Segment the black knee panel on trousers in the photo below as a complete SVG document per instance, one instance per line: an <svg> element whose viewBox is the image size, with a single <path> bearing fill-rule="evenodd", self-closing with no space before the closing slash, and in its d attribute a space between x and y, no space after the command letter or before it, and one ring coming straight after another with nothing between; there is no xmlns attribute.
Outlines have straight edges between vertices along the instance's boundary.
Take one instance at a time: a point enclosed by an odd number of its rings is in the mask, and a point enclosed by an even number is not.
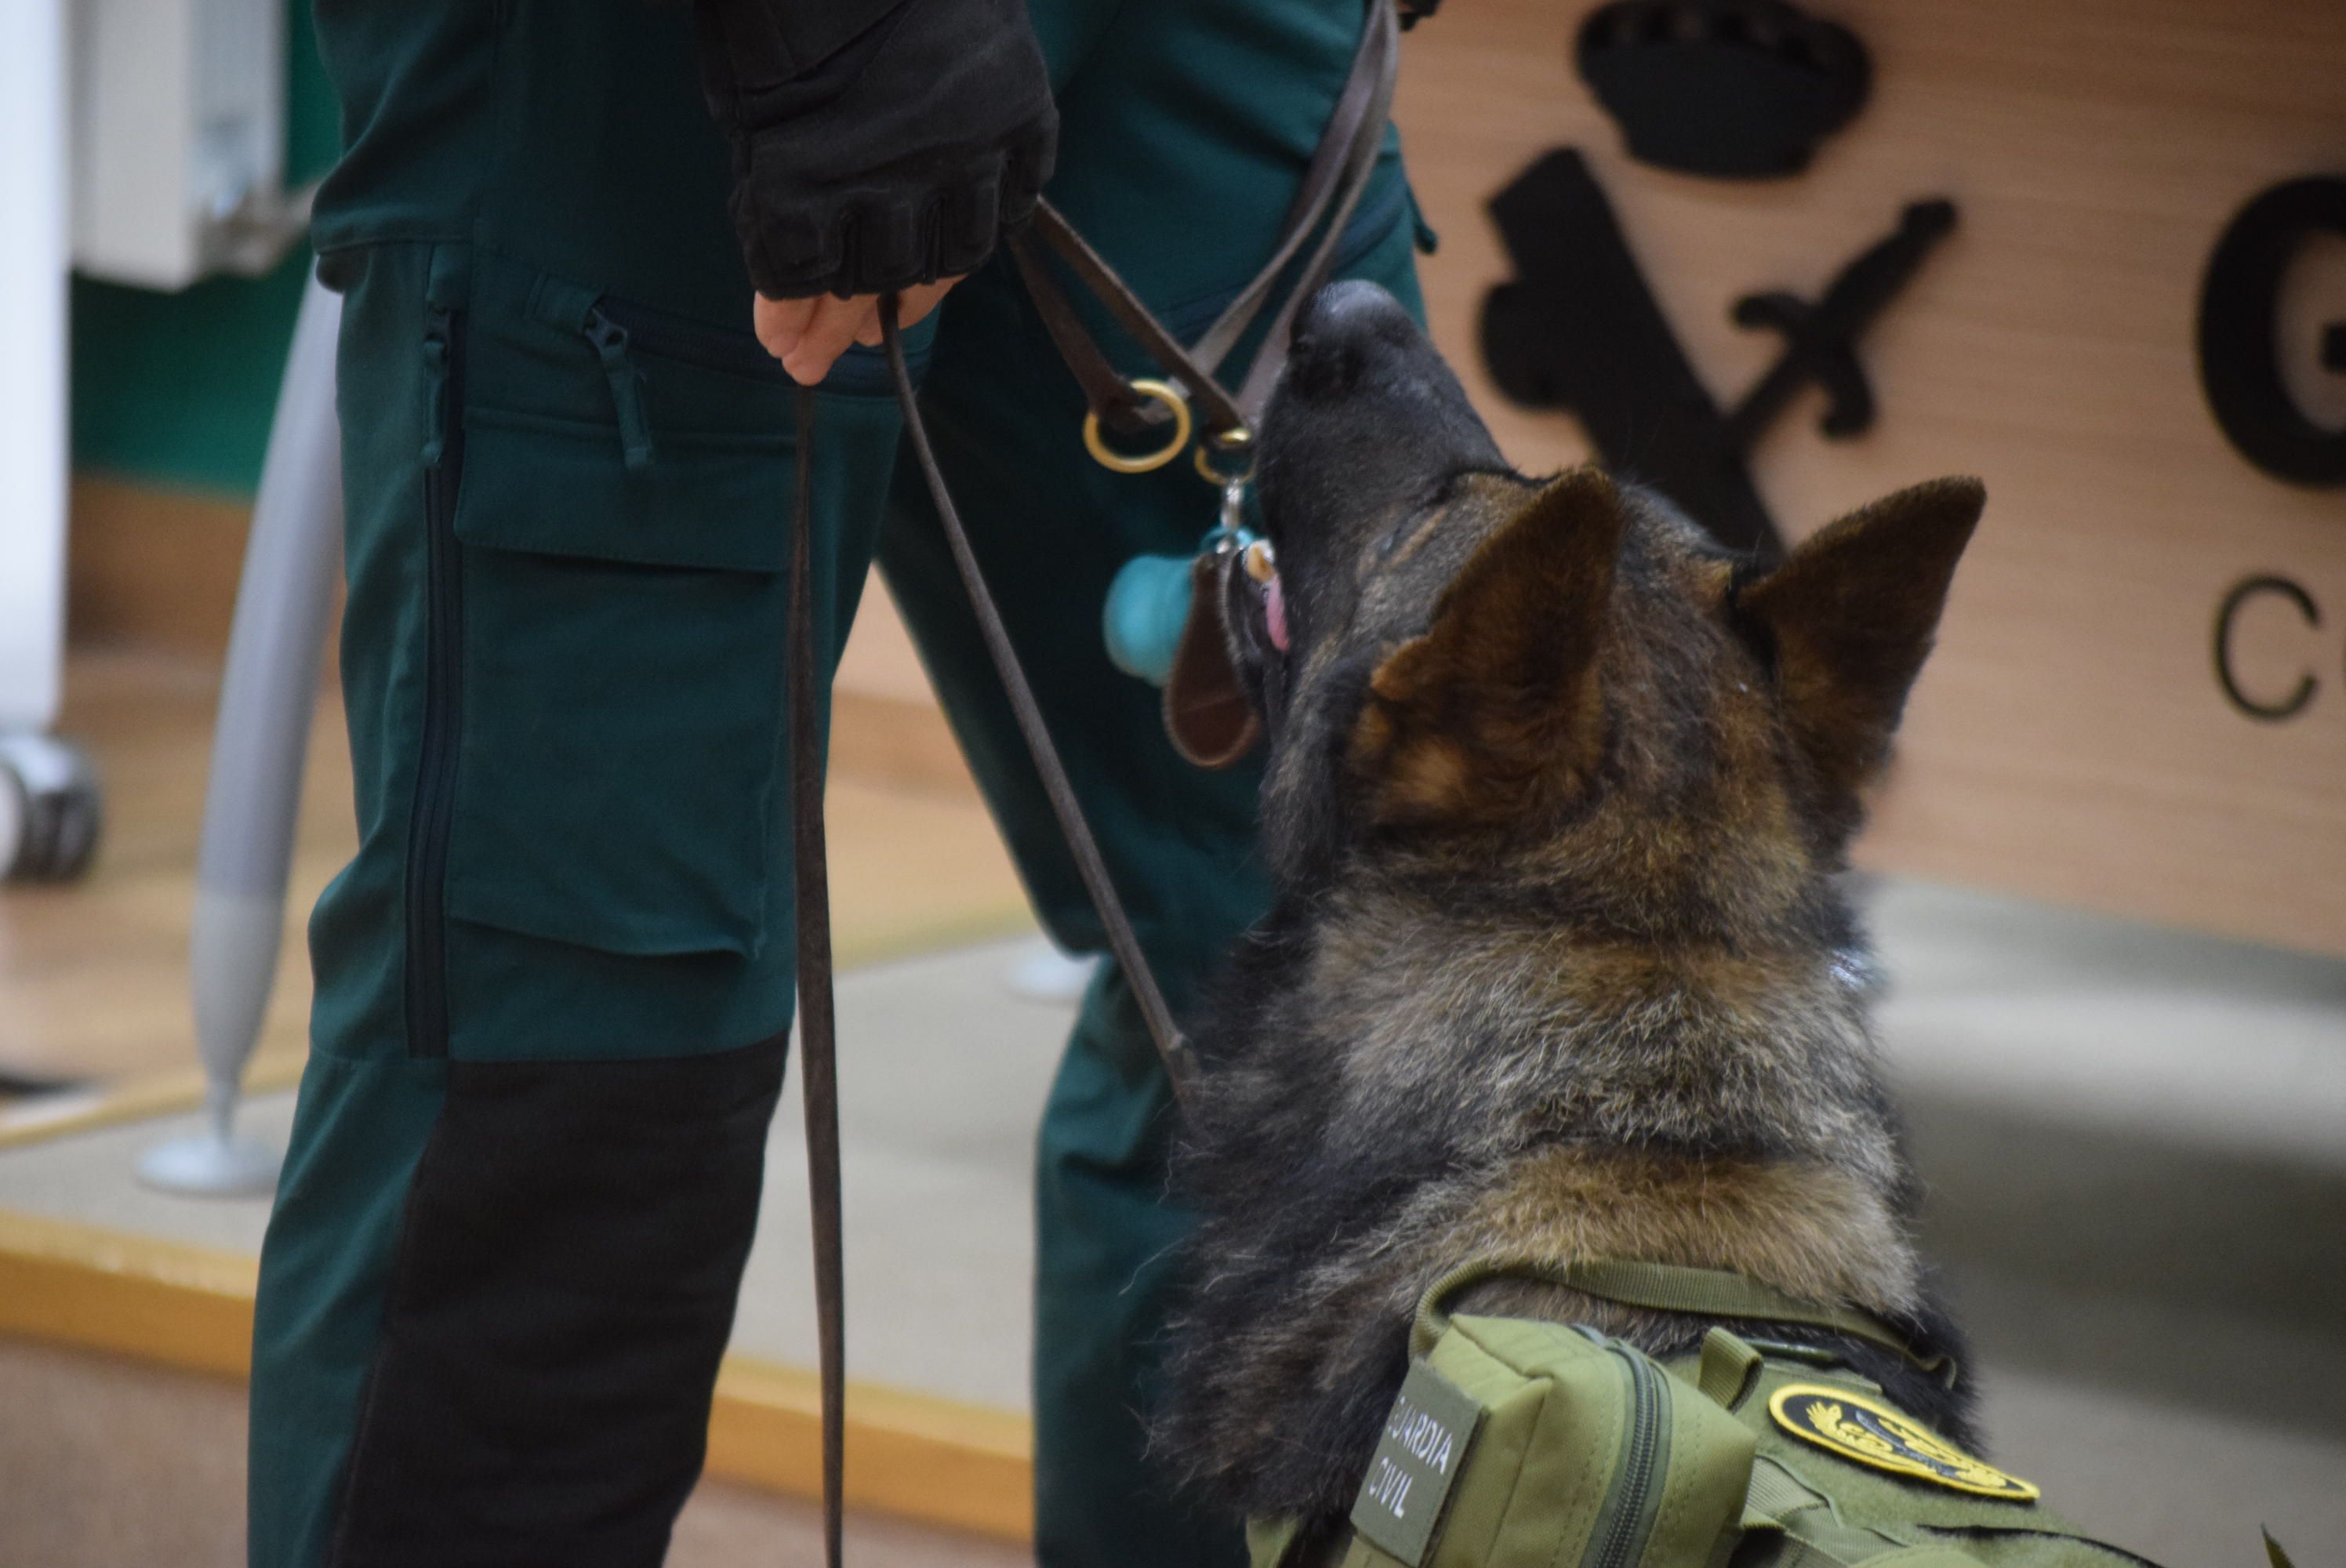
<svg viewBox="0 0 2346 1568"><path fill-rule="evenodd" d="M719 1054L653 1061L452 1063L445 1105L411 1187L375 1364L356 1433L332 1563L344 1568L648 1568L664 1557L670 1526L701 1468L711 1391L756 1220L767 1129L784 1074L785 1040Z"/></svg>

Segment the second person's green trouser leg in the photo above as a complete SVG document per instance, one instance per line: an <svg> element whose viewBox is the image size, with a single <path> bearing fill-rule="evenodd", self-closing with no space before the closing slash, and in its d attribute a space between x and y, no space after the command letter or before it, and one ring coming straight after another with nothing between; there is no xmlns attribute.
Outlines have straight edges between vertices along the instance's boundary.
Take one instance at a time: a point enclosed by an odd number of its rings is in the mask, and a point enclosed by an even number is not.
<svg viewBox="0 0 2346 1568"><path fill-rule="evenodd" d="M994 266L950 296L922 399L952 490L1155 972L1181 1011L1268 898L1254 843L1256 768L1207 774L1179 759L1164 734L1158 690L1113 669L1104 654L1099 611L1110 577L1134 555L1190 553L1213 524L1219 494L1182 459L1146 477L1109 473L1083 450L1080 395L1008 268ZM1144 1420L1157 1396L1159 1347L1190 1217L1166 1199L1169 1090L1123 980L1109 963L1089 992L1057 1075L1037 1142L1035 1393L1037 1555L1046 1565L1213 1563L1243 1560L1235 1521L1203 1518L1171 1497L1169 1479L1147 1461ZM1113 7L1037 0L1034 14L1061 72L1062 156L1050 197L1181 337L1194 338L1260 264L1343 79L1365 14L1359 0L1237 1ZM1104 941L984 654L918 475L902 457L879 561L1046 922L1063 945L1096 952ZM1339 275L1376 280L1415 307L1412 211L1396 154L1388 158L1345 234ZM1094 325L1128 372L1158 371L1093 311Z"/></svg>

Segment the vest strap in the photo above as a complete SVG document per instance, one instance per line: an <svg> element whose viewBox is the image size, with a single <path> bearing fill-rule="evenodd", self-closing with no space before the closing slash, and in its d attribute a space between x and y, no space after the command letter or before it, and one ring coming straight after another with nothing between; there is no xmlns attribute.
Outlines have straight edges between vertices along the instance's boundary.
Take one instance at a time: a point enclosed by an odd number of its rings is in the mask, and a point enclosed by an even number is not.
<svg viewBox="0 0 2346 1568"><path fill-rule="evenodd" d="M1959 1373L1955 1360L1945 1355L1923 1357L1892 1327L1872 1313L1846 1302L1821 1303L1800 1299L1739 1274L1720 1270L1622 1259L1586 1258L1566 1262L1504 1256L1472 1259L1442 1278L1422 1299L1413 1333L1413 1353L1423 1355L1448 1323L1444 1302L1470 1287L1500 1277L1534 1278L1623 1306L1700 1316L1829 1329L1892 1352L1953 1388Z"/></svg>

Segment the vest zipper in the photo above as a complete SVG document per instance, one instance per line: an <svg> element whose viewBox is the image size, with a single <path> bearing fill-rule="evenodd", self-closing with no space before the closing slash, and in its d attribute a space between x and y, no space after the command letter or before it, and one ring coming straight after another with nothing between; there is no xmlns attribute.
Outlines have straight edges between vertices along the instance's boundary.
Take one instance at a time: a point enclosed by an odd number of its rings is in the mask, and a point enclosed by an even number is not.
<svg viewBox="0 0 2346 1568"><path fill-rule="evenodd" d="M464 315L458 311L435 308L428 318L424 351L429 383L423 482L426 548L425 692L416 782L412 804L405 884L407 939L404 978L409 1053L422 1058L447 1054L449 1028L446 986L444 885L461 708L462 592L461 555L453 525L464 461Z"/></svg>
<svg viewBox="0 0 2346 1568"><path fill-rule="evenodd" d="M1608 1343L1606 1348L1621 1360L1627 1380L1630 1416L1618 1467L1583 1561L1584 1568L1630 1568L1640 1561L1652 1533L1660 1500L1657 1481L1667 1466L1669 1395L1665 1380L1649 1360L1623 1346Z"/></svg>
<svg viewBox="0 0 2346 1568"><path fill-rule="evenodd" d="M621 441L624 467L632 473L648 469L653 458L652 429L648 411L643 374L631 355L631 331L614 321L599 308L589 308L580 330L597 353L611 390Z"/></svg>

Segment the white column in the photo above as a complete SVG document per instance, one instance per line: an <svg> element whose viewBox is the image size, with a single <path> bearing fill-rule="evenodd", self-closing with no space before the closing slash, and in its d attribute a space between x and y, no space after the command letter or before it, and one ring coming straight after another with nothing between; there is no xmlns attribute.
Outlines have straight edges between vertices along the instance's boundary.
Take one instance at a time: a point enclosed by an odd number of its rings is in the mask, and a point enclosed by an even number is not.
<svg viewBox="0 0 2346 1568"><path fill-rule="evenodd" d="M54 719L60 695L67 470L66 403L66 0L0 0L0 301L6 301L6 353L0 357L0 730L46 729Z"/></svg>

